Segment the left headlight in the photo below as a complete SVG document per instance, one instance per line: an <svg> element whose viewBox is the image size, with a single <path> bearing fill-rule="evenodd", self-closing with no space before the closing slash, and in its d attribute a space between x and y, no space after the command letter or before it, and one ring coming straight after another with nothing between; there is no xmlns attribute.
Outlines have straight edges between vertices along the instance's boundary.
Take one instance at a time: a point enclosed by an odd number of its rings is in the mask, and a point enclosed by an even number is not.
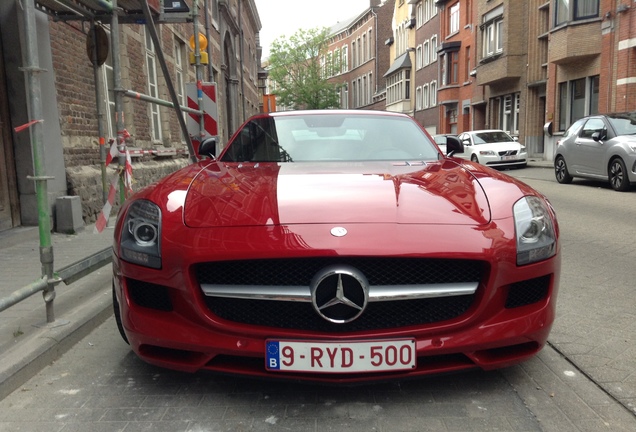
<svg viewBox="0 0 636 432"><path fill-rule="evenodd" d="M159 207L155 204L147 200L138 200L131 204L127 212L122 229L120 245L121 257L125 260L135 264L158 269L161 268L161 254L160 250L161 228L161 212Z"/></svg>
<svg viewBox="0 0 636 432"><path fill-rule="evenodd" d="M515 203L513 208L514 212L515 227L517 251L517 265L525 265L550 258L556 254L556 238L555 225L547 203L541 198L534 196L526 196Z"/></svg>

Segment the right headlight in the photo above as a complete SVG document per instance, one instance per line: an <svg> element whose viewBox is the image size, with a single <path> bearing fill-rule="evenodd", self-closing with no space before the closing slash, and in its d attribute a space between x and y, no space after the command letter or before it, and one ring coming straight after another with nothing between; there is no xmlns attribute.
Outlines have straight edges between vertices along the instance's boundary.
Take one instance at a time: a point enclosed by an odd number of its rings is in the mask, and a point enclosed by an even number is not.
<svg viewBox="0 0 636 432"><path fill-rule="evenodd" d="M161 212L159 207L155 204L147 200L138 200L131 204L127 212L122 229L120 244L121 257L125 260L136 264L157 269L161 268L160 237L161 239Z"/></svg>
<svg viewBox="0 0 636 432"><path fill-rule="evenodd" d="M548 204L541 198L534 196L526 196L515 203L513 208L514 214L517 251L517 265L525 265L550 258L556 254L556 237L555 226L552 216L552 212L547 208Z"/></svg>

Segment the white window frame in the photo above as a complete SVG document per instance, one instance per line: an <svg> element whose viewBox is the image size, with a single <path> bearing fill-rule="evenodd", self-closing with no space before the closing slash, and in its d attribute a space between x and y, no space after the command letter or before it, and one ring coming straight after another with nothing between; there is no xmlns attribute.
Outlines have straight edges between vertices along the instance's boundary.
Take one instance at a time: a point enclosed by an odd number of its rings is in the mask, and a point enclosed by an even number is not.
<svg viewBox="0 0 636 432"><path fill-rule="evenodd" d="M435 35L431 37L431 63L436 62L438 58L437 49L438 43L438 39L437 35Z"/></svg>
<svg viewBox="0 0 636 432"><path fill-rule="evenodd" d="M459 1L449 7L449 35L455 34L455 33L459 32L460 24L460 3Z"/></svg>
<svg viewBox="0 0 636 432"><path fill-rule="evenodd" d="M348 44L347 46L346 44L342 46L342 72L348 72L349 68L348 46Z"/></svg>
<svg viewBox="0 0 636 432"><path fill-rule="evenodd" d="M431 62L430 48L430 44L429 40L425 40L423 44L423 66L428 66Z"/></svg>
<svg viewBox="0 0 636 432"><path fill-rule="evenodd" d="M429 97L429 90L430 92L429 84L425 84L423 87L423 92L422 96L423 100L423 108L425 109L429 108L430 102Z"/></svg>
<svg viewBox="0 0 636 432"><path fill-rule="evenodd" d="M430 107L435 107L437 104L437 81L435 80L431 82L430 87Z"/></svg>

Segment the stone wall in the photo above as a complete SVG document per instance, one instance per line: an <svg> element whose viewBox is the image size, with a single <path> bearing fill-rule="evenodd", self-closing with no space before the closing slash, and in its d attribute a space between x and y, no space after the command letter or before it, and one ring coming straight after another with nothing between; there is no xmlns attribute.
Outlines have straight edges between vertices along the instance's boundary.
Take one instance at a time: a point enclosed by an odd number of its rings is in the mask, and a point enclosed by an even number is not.
<svg viewBox="0 0 636 432"><path fill-rule="evenodd" d="M93 224L104 207L101 169L100 165L91 165L67 167L66 171L68 190L68 195L81 197L82 217L86 226ZM133 161L133 190L136 191L189 164L189 159L185 157L178 158ZM108 185L117 172L117 164L113 163L107 168L108 178ZM116 215L120 205L118 192L115 204L111 212L110 216Z"/></svg>

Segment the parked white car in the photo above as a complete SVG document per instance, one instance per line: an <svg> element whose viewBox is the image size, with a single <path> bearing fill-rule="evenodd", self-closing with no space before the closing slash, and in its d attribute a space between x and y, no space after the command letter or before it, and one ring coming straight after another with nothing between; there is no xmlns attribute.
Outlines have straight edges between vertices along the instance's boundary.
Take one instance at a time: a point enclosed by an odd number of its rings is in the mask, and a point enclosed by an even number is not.
<svg viewBox="0 0 636 432"><path fill-rule="evenodd" d="M527 154L526 147L518 142L517 139L512 137L507 133L501 130L489 129L491 130L479 130L461 133L458 137L464 144L464 153L457 156L485 165L493 167L527 167Z"/></svg>

